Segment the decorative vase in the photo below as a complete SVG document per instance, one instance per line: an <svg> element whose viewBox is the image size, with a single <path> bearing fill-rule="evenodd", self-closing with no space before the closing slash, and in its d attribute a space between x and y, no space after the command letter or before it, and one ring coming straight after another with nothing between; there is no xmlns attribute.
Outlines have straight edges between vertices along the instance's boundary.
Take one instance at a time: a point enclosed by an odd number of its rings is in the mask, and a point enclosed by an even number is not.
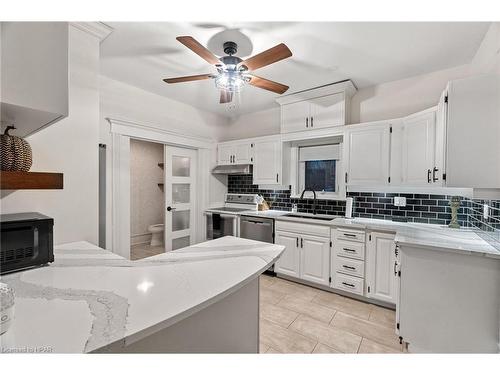
<svg viewBox="0 0 500 375"><path fill-rule="evenodd" d="M15 299L13 290L7 285L3 283L0 283L0 335L6 332L12 323L14 315L14 301Z"/></svg>
<svg viewBox="0 0 500 375"><path fill-rule="evenodd" d="M454 196L450 199L451 215L451 220L449 226L451 228L460 228L460 226L458 222L458 210L460 206L460 197L456 196Z"/></svg>
<svg viewBox="0 0 500 375"><path fill-rule="evenodd" d="M7 126L4 134L0 135L0 170L5 171L29 171L32 165L32 151L28 142L20 137L9 134L9 130L17 129L13 126Z"/></svg>

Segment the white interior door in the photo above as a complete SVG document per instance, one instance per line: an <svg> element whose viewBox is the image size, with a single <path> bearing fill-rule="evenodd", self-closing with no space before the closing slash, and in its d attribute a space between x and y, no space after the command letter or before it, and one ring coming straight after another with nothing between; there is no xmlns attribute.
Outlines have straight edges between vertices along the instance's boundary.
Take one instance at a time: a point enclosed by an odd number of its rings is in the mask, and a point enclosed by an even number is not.
<svg viewBox="0 0 500 375"><path fill-rule="evenodd" d="M188 246L194 242L195 234L195 216L196 208L195 204L196 190L196 162L197 150L167 146L165 146L165 159L164 163L165 177L164 187L165 195L165 251L169 251L174 250Z"/></svg>

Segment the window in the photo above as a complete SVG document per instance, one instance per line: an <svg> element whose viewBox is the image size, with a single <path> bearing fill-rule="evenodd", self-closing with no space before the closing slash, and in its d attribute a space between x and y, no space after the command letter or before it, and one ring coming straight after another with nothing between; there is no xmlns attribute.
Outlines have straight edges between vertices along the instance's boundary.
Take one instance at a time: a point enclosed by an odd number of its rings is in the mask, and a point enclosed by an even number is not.
<svg viewBox="0 0 500 375"><path fill-rule="evenodd" d="M336 192L336 160L316 160L314 161L305 161L305 171L304 176L305 180L304 187L311 190L326 192Z"/></svg>
<svg viewBox="0 0 500 375"><path fill-rule="evenodd" d="M341 154L341 144L332 144L316 146L306 146L298 147L297 184L293 191L296 196L300 195L304 189L310 190L314 190L319 198L324 199L341 199L345 198L344 186L340 184L338 177L342 172L340 156ZM312 193L306 193L306 197L312 196Z"/></svg>

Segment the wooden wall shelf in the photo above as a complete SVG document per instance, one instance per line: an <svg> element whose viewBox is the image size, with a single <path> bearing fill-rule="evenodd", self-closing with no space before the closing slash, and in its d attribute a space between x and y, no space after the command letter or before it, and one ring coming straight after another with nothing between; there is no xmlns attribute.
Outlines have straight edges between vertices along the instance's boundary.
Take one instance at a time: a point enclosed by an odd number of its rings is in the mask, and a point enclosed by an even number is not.
<svg viewBox="0 0 500 375"><path fill-rule="evenodd" d="M0 171L0 190L7 190L30 189L63 189L63 173L31 172L22 172Z"/></svg>

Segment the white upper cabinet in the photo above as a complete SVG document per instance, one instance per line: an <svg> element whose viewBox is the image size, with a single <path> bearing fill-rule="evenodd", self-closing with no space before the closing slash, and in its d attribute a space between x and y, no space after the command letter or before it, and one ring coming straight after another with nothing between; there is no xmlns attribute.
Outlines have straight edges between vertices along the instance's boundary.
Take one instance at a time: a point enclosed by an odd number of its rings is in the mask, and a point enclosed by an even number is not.
<svg viewBox="0 0 500 375"><path fill-rule="evenodd" d="M358 127L347 130L344 142L344 146L346 163L345 182L349 185L367 185L376 186L387 185L389 182L389 165L390 143L390 130L391 124L388 122L379 122Z"/></svg>
<svg viewBox="0 0 500 375"><path fill-rule="evenodd" d="M310 128L316 129L328 127L345 125L347 122L345 114L345 97L344 93L339 93L316 98L310 100Z"/></svg>
<svg viewBox="0 0 500 375"><path fill-rule="evenodd" d="M255 142L254 147L254 157L253 180L254 184L258 185L281 184L282 182L282 150L281 139L278 137L270 137Z"/></svg>
<svg viewBox="0 0 500 375"><path fill-rule="evenodd" d="M310 124L310 104L306 101L302 101L281 106L281 114L282 120L283 132L291 132L302 131L308 129Z"/></svg>
<svg viewBox="0 0 500 375"><path fill-rule="evenodd" d="M446 185L450 187L493 189L500 189L500 154L499 150L500 136L500 79L498 75L484 75L449 82L447 90L446 133Z"/></svg>
<svg viewBox="0 0 500 375"><path fill-rule="evenodd" d="M367 297L390 303L396 303L396 275L394 274L395 256L395 249L394 234L372 232L368 237L366 249L366 275Z"/></svg>
<svg viewBox="0 0 500 375"><path fill-rule="evenodd" d="M218 165L243 164L253 164L253 142L244 140L242 141L230 142L218 143Z"/></svg>
<svg viewBox="0 0 500 375"><path fill-rule="evenodd" d="M67 22L1 22L1 33L1 120L7 124L13 124L18 129L12 134L24 137L67 116L68 112L69 90L69 41L69 26Z"/></svg>
<svg viewBox="0 0 500 375"><path fill-rule="evenodd" d="M391 179L391 185L400 185L419 186L433 184L438 177L435 162L436 123L435 118L435 110L433 109L404 118L400 121L396 122L392 125L391 152L391 171L390 175Z"/></svg>
<svg viewBox="0 0 500 375"><path fill-rule="evenodd" d="M280 97L276 100L281 106L281 133L290 133L324 128L345 125L349 122L350 99L357 90L350 80L337 83Z"/></svg>

